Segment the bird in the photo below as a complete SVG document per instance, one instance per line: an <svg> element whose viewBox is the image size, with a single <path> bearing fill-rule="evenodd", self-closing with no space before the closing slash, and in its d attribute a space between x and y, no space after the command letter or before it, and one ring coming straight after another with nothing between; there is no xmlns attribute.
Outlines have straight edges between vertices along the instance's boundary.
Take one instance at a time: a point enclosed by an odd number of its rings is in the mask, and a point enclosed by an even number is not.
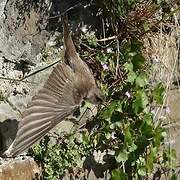
<svg viewBox="0 0 180 180"><path fill-rule="evenodd" d="M61 17L63 24L64 48L64 62L59 62L50 75L48 79L45 83L42 89L34 96L24 112L23 112L21 121L20 121L15 139L8 149L4 153L4 157L13 157L17 156L21 154L28 149L45 135L59 123L66 118L74 113L84 100L96 105L101 103L104 99L104 95L100 89L97 85L96 81L90 69L86 63L82 60L77 52L70 33L67 16Z"/></svg>

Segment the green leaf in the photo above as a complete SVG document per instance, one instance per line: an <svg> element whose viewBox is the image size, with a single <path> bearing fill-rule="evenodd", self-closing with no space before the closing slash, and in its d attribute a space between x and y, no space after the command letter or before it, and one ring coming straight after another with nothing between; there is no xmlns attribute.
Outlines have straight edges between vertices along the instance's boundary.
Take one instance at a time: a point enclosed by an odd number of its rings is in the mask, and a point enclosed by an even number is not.
<svg viewBox="0 0 180 180"><path fill-rule="evenodd" d="M175 167L176 163L175 165L176 160L176 150L174 149L170 149L170 157L172 164L173 162Z"/></svg>
<svg viewBox="0 0 180 180"><path fill-rule="evenodd" d="M141 113L141 112L146 110L146 107L148 103L148 98L143 90L140 90L136 92L135 97L135 101L134 99L132 107L133 109L135 114L137 114Z"/></svg>
<svg viewBox="0 0 180 180"><path fill-rule="evenodd" d="M129 144L133 143L132 142L132 137L129 129L129 125L124 131L125 137L125 142Z"/></svg>
<svg viewBox="0 0 180 180"><path fill-rule="evenodd" d="M105 134L106 139L108 139L109 140L111 136L112 135L108 132L106 133Z"/></svg>
<svg viewBox="0 0 180 180"><path fill-rule="evenodd" d="M133 143L128 147L128 151L130 152L134 152L137 148L137 145Z"/></svg>
<svg viewBox="0 0 180 180"><path fill-rule="evenodd" d="M116 111L114 112L113 113L111 117L111 121L112 123L116 122L120 120L120 113Z"/></svg>
<svg viewBox="0 0 180 180"><path fill-rule="evenodd" d="M116 107L117 102L115 101L113 101L105 110L102 115L104 119L110 119Z"/></svg>
<svg viewBox="0 0 180 180"><path fill-rule="evenodd" d="M152 125L153 117L152 119L152 114L150 113L148 113L144 115L143 121L147 123L148 125Z"/></svg>
<svg viewBox="0 0 180 180"><path fill-rule="evenodd" d="M122 101L118 101L116 107L115 111L122 113L123 113L122 108L122 104L123 102Z"/></svg>
<svg viewBox="0 0 180 180"><path fill-rule="evenodd" d="M171 180L177 180L177 176L176 173L173 173L171 177Z"/></svg>
<svg viewBox="0 0 180 180"><path fill-rule="evenodd" d="M134 56L132 60L133 66L133 70L136 71L139 69L141 69L143 67L145 60L145 58L140 54L138 54Z"/></svg>
<svg viewBox="0 0 180 180"><path fill-rule="evenodd" d="M136 86L143 87L145 87L146 86L148 82L147 77L145 74L141 74L137 76L136 81Z"/></svg>
<svg viewBox="0 0 180 180"><path fill-rule="evenodd" d="M135 72L133 70L133 64L131 63L126 63L125 66L126 71L128 71L127 78L127 82L131 82L129 83L133 84L137 76Z"/></svg>
<svg viewBox="0 0 180 180"><path fill-rule="evenodd" d="M118 121L114 123L112 123L111 122L110 129L114 129L117 128L119 128L117 129L122 128L122 122L118 122Z"/></svg>
<svg viewBox="0 0 180 180"><path fill-rule="evenodd" d="M128 160L128 153L125 148L123 151L119 152L118 156L115 157L117 162L124 162Z"/></svg>
<svg viewBox="0 0 180 180"><path fill-rule="evenodd" d="M131 63L125 63L124 66L126 71L131 71L129 72L133 71L133 64Z"/></svg>
<svg viewBox="0 0 180 180"><path fill-rule="evenodd" d="M93 47L97 47L97 39L95 35L94 34L90 34L87 36L87 40L90 46Z"/></svg>
<svg viewBox="0 0 180 180"><path fill-rule="evenodd" d="M150 153L147 155L147 166L146 164L147 168L147 169L149 173L152 172L153 168L154 155L153 151L154 152L151 147Z"/></svg>
<svg viewBox="0 0 180 180"><path fill-rule="evenodd" d="M129 57L133 57L138 54L137 53L137 52L129 52L128 55Z"/></svg>
<svg viewBox="0 0 180 180"><path fill-rule="evenodd" d="M150 27L148 22L144 22L143 27L145 32L149 30L150 28Z"/></svg>
<svg viewBox="0 0 180 180"><path fill-rule="evenodd" d="M139 167L138 168L138 174L141 176L146 176L146 167L145 166L141 166Z"/></svg>
<svg viewBox="0 0 180 180"><path fill-rule="evenodd" d="M155 146L159 147L161 143L164 138L162 135L163 130L164 132L163 128L162 128L159 126L157 126L154 130L154 135L153 139L155 144Z"/></svg>
<svg viewBox="0 0 180 180"><path fill-rule="evenodd" d="M153 137L153 127L150 125L149 125L145 122L144 121L140 127L140 131L141 129L142 134L146 136L147 139L148 137L148 139Z"/></svg>
<svg viewBox="0 0 180 180"><path fill-rule="evenodd" d="M127 82L131 82L129 83L133 84L136 78L136 73L132 71L133 72L129 72L127 78Z"/></svg>
<svg viewBox="0 0 180 180"><path fill-rule="evenodd" d="M127 180L127 174L125 173L120 169L114 169L112 172L111 180Z"/></svg>
<svg viewBox="0 0 180 180"><path fill-rule="evenodd" d="M107 120L110 120L110 118L112 122L115 122L120 120L120 113L122 113L122 102L117 100L113 101L112 101L110 105L106 107L105 111L102 113L102 117Z"/></svg>
<svg viewBox="0 0 180 180"><path fill-rule="evenodd" d="M89 142L89 137L86 133L82 133L81 139L82 137L83 142L88 144Z"/></svg>
<svg viewBox="0 0 180 180"><path fill-rule="evenodd" d="M154 89L152 93L153 97L153 98L157 103L162 105L163 103L165 91L164 85L161 83L159 83Z"/></svg>

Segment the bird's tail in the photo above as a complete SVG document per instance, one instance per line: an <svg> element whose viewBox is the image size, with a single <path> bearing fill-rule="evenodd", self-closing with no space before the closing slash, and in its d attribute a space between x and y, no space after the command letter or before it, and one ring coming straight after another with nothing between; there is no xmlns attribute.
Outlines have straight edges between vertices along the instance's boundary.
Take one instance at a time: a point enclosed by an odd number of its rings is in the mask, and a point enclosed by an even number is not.
<svg viewBox="0 0 180 180"><path fill-rule="evenodd" d="M72 39L68 24L68 20L67 16L63 16L62 18L63 26L63 32L64 40L65 56L65 63L71 66L75 63L73 61L77 59L78 59L78 57L75 46ZM73 68L72 66L71 68Z"/></svg>

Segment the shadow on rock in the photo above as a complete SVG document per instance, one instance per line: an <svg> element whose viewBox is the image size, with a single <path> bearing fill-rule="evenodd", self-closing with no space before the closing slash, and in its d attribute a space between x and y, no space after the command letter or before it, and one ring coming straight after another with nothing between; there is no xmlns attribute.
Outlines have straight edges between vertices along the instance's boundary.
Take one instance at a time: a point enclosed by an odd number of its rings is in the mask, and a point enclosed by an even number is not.
<svg viewBox="0 0 180 180"><path fill-rule="evenodd" d="M107 176L107 172L112 172L110 171L114 169L115 167L116 169L116 161L114 157L114 156L107 154L106 153L103 157L103 159L104 163L100 163L95 160L96 158L92 155L87 156L83 164L83 169L88 171L88 178L92 179L94 177L89 177L93 175L91 175L91 171L93 171L94 174L97 179L100 178L104 178L106 173Z"/></svg>
<svg viewBox="0 0 180 180"><path fill-rule="evenodd" d="M0 123L0 155L8 148L13 141L16 135L18 127L18 123L20 123L15 119L6 119L5 121L1 122Z"/></svg>

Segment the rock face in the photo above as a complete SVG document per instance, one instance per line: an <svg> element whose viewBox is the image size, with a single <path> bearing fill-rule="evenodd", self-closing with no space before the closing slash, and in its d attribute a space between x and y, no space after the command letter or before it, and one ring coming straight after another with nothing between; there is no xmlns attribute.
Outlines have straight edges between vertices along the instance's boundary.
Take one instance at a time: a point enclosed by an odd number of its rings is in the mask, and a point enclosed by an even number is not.
<svg viewBox="0 0 180 180"><path fill-rule="evenodd" d="M169 141L171 146L176 150L177 162L179 162L180 160L180 145L179 141L180 137L180 112L179 108L180 104L180 91L178 90L171 90L168 94L168 100L170 111L169 116L170 122L167 126L169 129Z"/></svg>
<svg viewBox="0 0 180 180"><path fill-rule="evenodd" d="M83 10L83 4L78 4L79 8L77 9L77 0L69 1L71 0L53 1L40 1L42 0L33 1L21 0L23 1L13 0L1 0L0 3L0 123L0 152L6 149L13 140L13 136L15 136L18 122L21 118L21 114L31 99L43 85L49 74L52 68L43 71L23 81L20 81L21 78L43 67L48 65L53 62L61 59L62 41L62 35L58 31L62 32L62 28L59 15L71 7L76 7L76 10L69 12L83 19L91 17L91 13L88 9ZM77 27L80 22L81 21L77 18L76 22L72 24ZM71 128L72 124L62 123L69 129ZM15 123L12 127L12 122Z"/></svg>
<svg viewBox="0 0 180 180"><path fill-rule="evenodd" d="M30 98L31 100L31 95L29 95L29 90L33 87L33 83L22 82L18 81L22 78L22 76L28 73L34 66L38 66L41 61L41 58L39 58L42 49L47 41L49 33L44 30L46 26L47 22L47 9L49 5L48 2L41 3L41 9L37 2L28 3L25 1L1 0L0 3L0 103L0 152L7 148L12 142L16 134L18 123L18 121L21 117L21 113L26 106Z"/></svg>
<svg viewBox="0 0 180 180"><path fill-rule="evenodd" d="M0 165L0 179L3 180L36 180L40 179L40 169L36 163L32 158L28 158L24 160L19 159L15 159L9 160L5 162L4 161L2 165Z"/></svg>
<svg viewBox="0 0 180 180"><path fill-rule="evenodd" d="M45 29L47 19L45 15L45 9L49 5L43 2L40 10L34 3L29 3L29 4L24 1L12 1L4 0L0 2L0 8L1 6L0 13L1 16L0 21L0 48L2 55L11 60L19 62L20 58L31 60L29 61L35 62L36 57L38 53L40 53L41 49L43 46L45 41L47 41L47 37L48 33L42 29Z"/></svg>
<svg viewBox="0 0 180 180"><path fill-rule="evenodd" d="M179 108L180 104L180 93L179 89L175 90L177 89L173 90L172 90L168 92L168 105L169 103L170 112L169 116L171 120L172 123L175 123L180 122L180 112Z"/></svg>

